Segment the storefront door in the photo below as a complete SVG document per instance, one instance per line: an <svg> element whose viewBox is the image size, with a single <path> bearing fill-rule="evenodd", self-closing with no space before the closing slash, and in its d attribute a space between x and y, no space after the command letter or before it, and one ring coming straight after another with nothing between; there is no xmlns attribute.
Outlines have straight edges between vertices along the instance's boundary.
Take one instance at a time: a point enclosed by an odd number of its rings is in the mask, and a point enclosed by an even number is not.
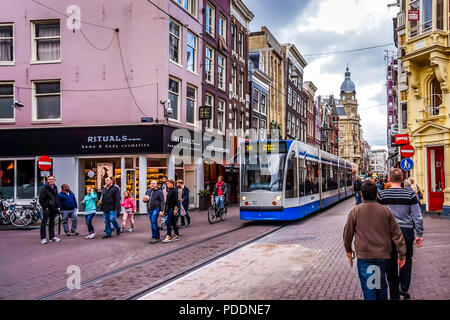
<svg viewBox="0 0 450 320"><path fill-rule="evenodd" d="M134 199L136 199L136 176L135 174L136 170L134 169L127 169L126 172L126 185L127 191L129 191Z"/></svg>
<svg viewBox="0 0 450 320"><path fill-rule="evenodd" d="M185 185L189 190L189 205L192 208L198 207L196 205L196 198L197 190L195 181L196 181L195 177L195 173L194 170L186 170L185 173L185 179L184 183Z"/></svg>
<svg viewBox="0 0 450 320"><path fill-rule="evenodd" d="M428 202L430 211L438 211L443 209L445 182L444 177L444 147L443 146L439 147L433 147L427 148L427 160L428 166L427 170L428 182Z"/></svg>

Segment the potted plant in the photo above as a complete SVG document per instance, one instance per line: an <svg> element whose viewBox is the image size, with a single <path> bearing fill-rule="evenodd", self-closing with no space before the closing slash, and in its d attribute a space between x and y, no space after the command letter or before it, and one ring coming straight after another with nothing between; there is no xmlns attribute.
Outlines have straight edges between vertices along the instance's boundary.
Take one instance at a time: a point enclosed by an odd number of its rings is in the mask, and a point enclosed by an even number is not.
<svg viewBox="0 0 450 320"><path fill-rule="evenodd" d="M209 200L208 202L209 196L209 190L205 189L201 190L200 189L199 196L199 210L207 210L209 206Z"/></svg>

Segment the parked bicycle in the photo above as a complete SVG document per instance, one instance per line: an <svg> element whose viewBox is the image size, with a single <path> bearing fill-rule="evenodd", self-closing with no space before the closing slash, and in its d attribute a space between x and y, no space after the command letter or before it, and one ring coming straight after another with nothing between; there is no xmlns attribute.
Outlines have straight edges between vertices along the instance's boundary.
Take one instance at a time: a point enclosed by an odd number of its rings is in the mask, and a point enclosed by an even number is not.
<svg viewBox="0 0 450 320"><path fill-rule="evenodd" d="M11 216L11 222L14 226L19 227L25 227L29 225L37 222L42 219L43 214L42 209L38 201L38 197L32 199L31 204L22 206L14 211ZM60 221L62 221L61 213L58 213L55 218L55 225L59 225Z"/></svg>
<svg viewBox="0 0 450 320"><path fill-rule="evenodd" d="M11 223L11 216L15 209L15 204L12 200L8 200L3 198L0 198L0 224L2 224L6 225ZM2 195L1 193L0 196Z"/></svg>
<svg viewBox="0 0 450 320"><path fill-rule="evenodd" d="M213 195L211 198L211 203L208 209L208 221L210 224L214 224L217 220L219 217L221 221L225 221L227 213L227 209L226 202L224 204L224 208L217 208L215 200Z"/></svg>

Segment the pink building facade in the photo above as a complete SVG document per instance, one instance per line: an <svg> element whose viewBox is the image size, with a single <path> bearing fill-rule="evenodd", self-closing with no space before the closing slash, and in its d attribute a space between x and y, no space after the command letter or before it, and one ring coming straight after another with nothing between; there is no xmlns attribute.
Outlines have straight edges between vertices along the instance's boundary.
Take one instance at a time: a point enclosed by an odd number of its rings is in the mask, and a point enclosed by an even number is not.
<svg viewBox="0 0 450 320"><path fill-rule="evenodd" d="M130 190L137 199L147 190L148 183L154 179L159 181L163 176L182 179L191 190L191 205L197 206L197 192L203 188L203 159L185 156L185 163L178 163L170 153L179 140L172 132L177 128L187 128L191 132L202 129L198 118L198 110L202 97L202 48L203 0L172 0L132 1L112 0L105 2L86 0L75 1L61 0L6 0L6 4L0 14L0 141L7 141L12 146L0 152L0 191L8 198L15 198L18 202L28 200L37 195L47 174L55 174L58 185L68 183L81 201L87 187L93 187L100 191L106 174L115 176L122 191ZM36 164L40 155L52 156L53 166L49 173L41 171ZM145 213L145 207L141 201L139 211ZM11 107L16 100L16 108Z"/></svg>

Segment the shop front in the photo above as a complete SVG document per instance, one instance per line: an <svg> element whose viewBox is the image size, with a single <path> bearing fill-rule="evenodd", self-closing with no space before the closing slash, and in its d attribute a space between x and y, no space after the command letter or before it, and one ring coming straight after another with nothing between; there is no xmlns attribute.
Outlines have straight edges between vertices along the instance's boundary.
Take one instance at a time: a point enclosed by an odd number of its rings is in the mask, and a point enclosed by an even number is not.
<svg viewBox="0 0 450 320"><path fill-rule="evenodd" d="M422 190L424 197L423 201L427 211L438 211L445 215L450 215L450 129L440 124L429 122L416 129L412 134L412 139L411 143L417 151L413 157L414 165L413 171L411 176L415 178Z"/></svg>
<svg viewBox="0 0 450 320"><path fill-rule="evenodd" d="M190 190L190 207L197 207L198 203L197 193L203 186L203 164L200 152L194 153L193 139L179 139L186 132L179 134L175 131L177 128L161 125L141 125L135 126L64 128L53 128L6 130L0 131L3 141L14 141L9 148L0 151L0 187L1 197L14 199L19 202L29 202L33 197L38 196L48 174L55 175L58 188L63 184L68 184L76 195L80 205L80 211L85 210L80 202L86 193L87 188L94 188L100 196L106 177L113 176L122 193L127 190L135 197L139 213L146 213L145 205L141 200L151 180L155 180L160 184L163 176L173 179L182 179ZM52 158L52 169L48 172L43 172L36 166L37 158L45 154ZM187 136L194 137L193 132L189 132ZM176 151L181 146L182 151Z"/></svg>

